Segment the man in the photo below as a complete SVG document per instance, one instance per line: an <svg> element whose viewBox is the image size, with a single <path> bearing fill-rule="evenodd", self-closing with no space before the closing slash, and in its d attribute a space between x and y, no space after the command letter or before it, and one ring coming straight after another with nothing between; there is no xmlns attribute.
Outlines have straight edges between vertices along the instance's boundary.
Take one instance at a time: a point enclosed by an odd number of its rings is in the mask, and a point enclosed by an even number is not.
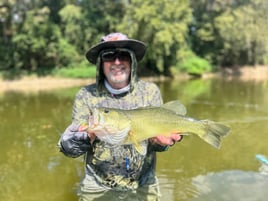
<svg viewBox="0 0 268 201"><path fill-rule="evenodd" d="M92 133L86 133L86 127L80 126L88 123L92 109L101 107L125 109L132 109L149 106L160 106L162 103L161 93L155 84L143 81L137 79L137 62L141 60L145 54L146 48L145 44L141 41L130 39L125 35L121 33L112 33L102 38L101 42L89 49L85 57L97 67L96 83L82 88L76 95L73 107L72 123L63 133L59 142L60 150L66 155L70 157L77 157L85 153L85 176L81 182L80 193L80 200L118 200L121 196L123 200L129 199L148 200L146 199L158 200L159 195L157 181L155 174L155 168L156 152L167 150L168 146L173 144L181 139L181 136L177 134L172 134L168 137L159 136L145 141L141 145L147 150L145 154L138 153L135 149L133 145L114 145L101 141Z"/></svg>

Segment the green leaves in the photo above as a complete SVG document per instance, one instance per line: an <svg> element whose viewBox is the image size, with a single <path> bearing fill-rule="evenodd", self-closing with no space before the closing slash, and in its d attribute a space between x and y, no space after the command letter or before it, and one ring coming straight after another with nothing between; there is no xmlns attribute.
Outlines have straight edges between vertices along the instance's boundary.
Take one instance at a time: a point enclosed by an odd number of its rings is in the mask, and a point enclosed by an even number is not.
<svg viewBox="0 0 268 201"><path fill-rule="evenodd" d="M179 67L182 71L186 71L188 73L192 75L199 76L200 76L204 73L212 71L212 67L210 63L206 60L197 56L196 56L192 55L194 56L189 57L183 62L179 65Z"/></svg>
<svg viewBox="0 0 268 201"><path fill-rule="evenodd" d="M192 5L194 8L194 17L193 26L197 29L193 34L193 49L197 54L206 58L210 58L213 63L221 66L246 65L267 64L268 52L268 38L264 31L268 29L268 16L267 12L268 6L266 0L251 0L241 1L237 0L227 1L221 1L217 0L209 4L207 1L192 1Z"/></svg>
<svg viewBox="0 0 268 201"><path fill-rule="evenodd" d="M112 32L124 32L127 36L146 42L148 50L139 68L143 72L143 68L150 69L159 74L171 75L170 68L184 65L185 71L198 71L192 69L203 69L199 73L214 69L198 67L201 61L205 60L214 66L222 66L268 64L268 37L267 33L268 27L268 5L266 0L216 0L212 1L200 0L163 0L159 1L151 0L133 0L129 1L123 0L95 0L31 1L22 0L20 1L7 1L0 5L0 43L0 69L9 69L26 70L30 72L42 67L58 68L70 66L85 60L84 54L91 46L96 44L102 36Z"/></svg>
<svg viewBox="0 0 268 201"><path fill-rule="evenodd" d="M181 50L177 47L179 47L186 42L189 22L191 22L191 9L189 5L189 1L185 0L176 1L166 0L159 1L149 0L145 1L141 0L133 0L128 6L122 23L117 27L119 31L127 32L130 36L146 42L148 45L148 51L146 57L145 65L156 65L157 69L162 73L167 71L171 64L176 62L176 52Z"/></svg>

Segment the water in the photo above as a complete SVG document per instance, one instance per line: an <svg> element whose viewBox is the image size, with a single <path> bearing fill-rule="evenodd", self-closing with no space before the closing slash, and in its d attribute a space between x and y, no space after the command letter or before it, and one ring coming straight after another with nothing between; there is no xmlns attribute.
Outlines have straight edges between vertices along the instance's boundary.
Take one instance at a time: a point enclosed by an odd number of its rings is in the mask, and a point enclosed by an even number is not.
<svg viewBox="0 0 268 201"><path fill-rule="evenodd" d="M157 169L162 195L162 200L187 201L226 201L234 200L263 201L267 200L268 176L267 167L255 158L257 153L268 157L267 143L268 123L268 82L249 82L218 80L193 80L181 82L177 81L158 83L165 101L179 99L187 108L189 116L201 119L210 119L223 122L231 126L232 130L229 136L224 139L220 150L216 149L194 136L186 136L183 141L170 148L168 152L158 153ZM41 201L45 200L56 201L77 201L76 189L83 174L83 158L74 159L68 158L59 153L56 145L60 135L71 120L71 109L74 95L79 88L75 88L56 90L50 92L28 93L21 93L11 92L0 94L0 185L0 200L7 201Z"/></svg>

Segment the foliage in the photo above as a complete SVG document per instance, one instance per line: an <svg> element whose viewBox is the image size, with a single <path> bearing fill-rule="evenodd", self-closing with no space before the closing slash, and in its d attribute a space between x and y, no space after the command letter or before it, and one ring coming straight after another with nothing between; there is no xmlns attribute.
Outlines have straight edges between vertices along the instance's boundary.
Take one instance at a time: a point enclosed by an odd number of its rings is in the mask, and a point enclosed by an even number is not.
<svg viewBox="0 0 268 201"><path fill-rule="evenodd" d="M86 64L83 63L79 66L74 67L60 68L56 69L53 71L53 75L62 77L71 78L95 78L96 74L96 68L93 66L90 67Z"/></svg>
<svg viewBox="0 0 268 201"><path fill-rule="evenodd" d="M83 27L83 16L81 11L82 11L81 7L72 4L68 4L59 11L59 15L61 18L61 23L60 25L63 37L68 43L72 44L73 48L77 49L78 52L84 51L84 41L80 39L84 38L83 37L83 32L81 31L81 27Z"/></svg>
<svg viewBox="0 0 268 201"><path fill-rule="evenodd" d="M39 67L52 67L58 64L58 59L60 59L57 54L57 48L61 35L60 31L58 26L48 21L49 14L49 10L46 6L41 9L35 10L27 12L26 18L23 24L20 28L20 33L16 34L12 39L13 45L16 50L13 55L14 67L20 69L25 69L31 71L35 70Z"/></svg>
<svg viewBox="0 0 268 201"><path fill-rule="evenodd" d="M70 64L77 63L81 60L80 56L73 45L69 43L66 39L61 38L60 40L59 38L59 43L56 52L58 60L55 64L58 68L59 67L69 66Z"/></svg>
<svg viewBox="0 0 268 201"><path fill-rule="evenodd" d="M149 0L145 1L141 0L134 0L127 6L127 11L122 23L117 26L118 30L127 32L130 36L147 42L148 46L148 52L146 58L145 66L151 68L156 68L156 71L168 74L168 69L172 64L176 63L176 51L182 51L180 47L185 45L186 41L186 37L188 30L188 25L191 21L191 9L189 6L189 0L183 0L178 1L170 0L165 0L159 1Z"/></svg>
<svg viewBox="0 0 268 201"><path fill-rule="evenodd" d="M268 27L267 14L268 5L266 0L221 0L207 1L203 0L197 1L191 0L192 5L194 12L194 19L190 28L191 38L191 49L198 55L207 59L217 65L223 66L246 65L267 64L268 52L267 53L268 41L267 33L265 33Z"/></svg>
<svg viewBox="0 0 268 201"><path fill-rule="evenodd" d="M83 32L83 42L85 43L84 47L86 51L90 45L92 46L99 42L101 37L111 32L116 32L116 25L120 24L124 15L125 11L125 7L128 1L124 0L97 0L99 1L93 0L81 0L79 4L82 10L83 18L81 22L81 29Z"/></svg>
<svg viewBox="0 0 268 201"><path fill-rule="evenodd" d="M202 75L203 73L212 71L212 67L208 61L204 59L194 55L188 58L184 61L178 65L178 68L182 70L183 71L185 71L190 74L198 76Z"/></svg>
<svg viewBox="0 0 268 201"><path fill-rule="evenodd" d="M266 36L268 25L267 19L268 19L267 9L268 9L267 3L259 1L255 1L250 5L244 5L232 10L228 10L222 13L223 14L215 19L215 25L219 32L220 36L223 40L223 47L221 51L223 55L229 55L230 60L225 59L224 63L235 63L255 65L256 64L263 64L267 62L268 44L268 39ZM257 7L258 12L255 11Z"/></svg>
<svg viewBox="0 0 268 201"><path fill-rule="evenodd" d="M172 68L182 69L188 72L201 73L208 70L216 70L209 65L218 66L230 66L268 64L268 36L265 32L268 28L268 5L265 0L215 0L211 1L201 0L164 0L160 1L148 0L134 0L130 1L122 0L68 0L56 1L52 0L36 1L20 0L22 1L6 0L0 3L0 70L4 70L6 75L22 74L36 72L40 75L53 71L63 71L63 67L80 66L82 62L86 62L84 55L87 50L98 42L103 35L112 32L122 32L133 38L143 41L147 44L148 51L140 65L140 69L147 68L157 74L172 75Z"/></svg>

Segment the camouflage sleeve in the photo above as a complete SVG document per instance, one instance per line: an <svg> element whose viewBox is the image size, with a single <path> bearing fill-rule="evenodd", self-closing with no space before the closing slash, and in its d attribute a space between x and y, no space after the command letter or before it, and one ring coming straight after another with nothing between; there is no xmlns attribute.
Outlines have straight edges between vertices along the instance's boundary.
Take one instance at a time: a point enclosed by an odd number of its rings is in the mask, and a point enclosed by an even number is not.
<svg viewBox="0 0 268 201"><path fill-rule="evenodd" d="M88 122L90 111L89 107L86 100L86 90L87 89L83 88L76 94L74 101L72 113L72 122L75 124L80 124L78 125L87 124Z"/></svg>
<svg viewBox="0 0 268 201"><path fill-rule="evenodd" d="M162 105L163 103L163 101L160 90L157 86L156 84L152 83L150 85L146 87L149 93L148 98L149 98L148 102L150 103L150 106L155 106L157 107Z"/></svg>
<svg viewBox="0 0 268 201"><path fill-rule="evenodd" d="M149 145L148 150L151 151L160 152L167 151L169 148L168 144L167 146L162 146L158 144L154 144L149 142Z"/></svg>
<svg viewBox="0 0 268 201"><path fill-rule="evenodd" d="M158 145L160 144L156 144L152 143L149 139L149 150L157 152L161 152L166 151L169 149L169 145L164 146Z"/></svg>
<svg viewBox="0 0 268 201"><path fill-rule="evenodd" d="M77 157L83 154L88 151L91 147L90 139L89 138L86 132L80 131L79 130L80 125L87 124L87 119L88 121L90 111L89 110L89 106L87 106L86 101L86 91L83 87L77 94L74 100L72 119L72 123L62 134L58 144L59 147L61 152L67 156L72 157Z"/></svg>
<svg viewBox="0 0 268 201"><path fill-rule="evenodd" d="M164 103L163 102L162 96L160 90L156 85L157 88L154 95L153 100L157 100L159 101L155 101L155 105L156 103L159 107L160 106Z"/></svg>

